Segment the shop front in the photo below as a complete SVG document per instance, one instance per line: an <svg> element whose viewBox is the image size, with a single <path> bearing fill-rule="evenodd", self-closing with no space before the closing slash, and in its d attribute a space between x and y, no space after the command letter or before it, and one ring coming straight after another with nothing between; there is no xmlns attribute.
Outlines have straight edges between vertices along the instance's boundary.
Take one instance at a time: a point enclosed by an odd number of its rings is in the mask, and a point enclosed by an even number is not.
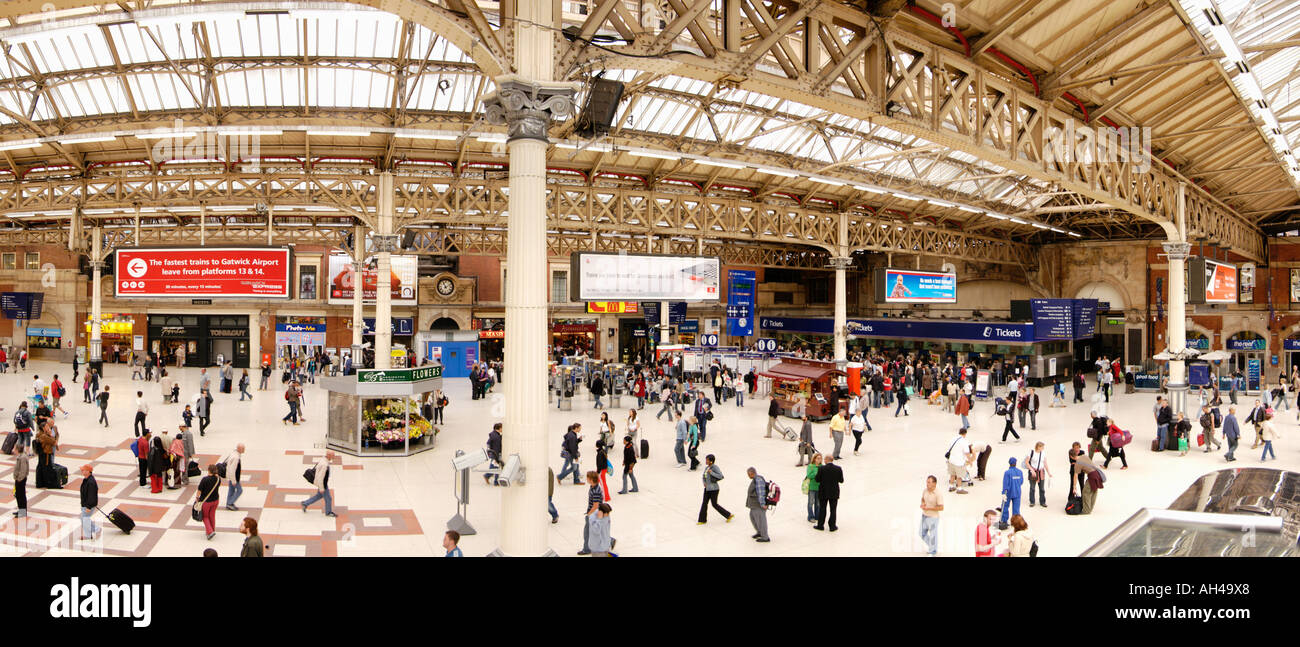
<svg viewBox="0 0 1300 647"><path fill-rule="evenodd" d="M417 368L376 370L363 368L354 376L325 377L318 381L328 391L329 411L326 442L329 447L359 457L387 457L406 456L433 449L439 429L421 415L421 400L427 393L442 387L442 366L431 365Z"/></svg>
<svg viewBox="0 0 1300 647"><path fill-rule="evenodd" d="M1249 331L1242 331L1231 336L1225 342L1225 350L1229 352L1231 356L1228 363L1228 368L1231 373L1239 372L1245 377L1248 391L1258 391L1264 376L1264 364L1267 351L1267 340L1256 333Z"/></svg>
<svg viewBox="0 0 1300 647"><path fill-rule="evenodd" d="M588 354L593 358L600 357L600 349L596 337L599 332L598 322L594 319L563 319L553 321L550 328L551 336L551 347L556 354L563 356L570 356Z"/></svg>
<svg viewBox="0 0 1300 647"><path fill-rule="evenodd" d="M218 366L229 360L235 368L248 368L250 360L249 316L242 315L149 314L148 319L148 333L151 352L163 355L167 364L179 366Z"/></svg>
<svg viewBox="0 0 1300 647"><path fill-rule="evenodd" d="M504 319L481 319L479 328L479 348L482 361L502 361L504 357L504 344L505 338Z"/></svg>
<svg viewBox="0 0 1300 647"><path fill-rule="evenodd" d="M277 317L276 324L275 344L277 360L284 360L292 358L303 359L309 358L324 350L326 346L327 328L325 317Z"/></svg>
<svg viewBox="0 0 1300 647"><path fill-rule="evenodd" d="M26 344L31 358L58 359L58 353L62 347L62 328L27 326L26 331Z"/></svg>
<svg viewBox="0 0 1300 647"><path fill-rule="evenodd" d="M643 318L630 319L624 318L619 320L619 343L620 353L619 360L626 364L634 364L639 358L643 361L651 356L653 347L650 330Z"/></svg>
<svg viewBox="0 0 1300 647"><path fill-rule="evenodd" d="M1289 376L1294 372L1300 369L1300 335L1295 335L1282 340L1285 360L1285 375Z"/></svg>
<svg viewBox="0 0 1300 647"><path fill-rule="evenodd" d="M426 364L433 363L442 365L442 377L459 378L469 377L474 366L483 360L480 349L480 336L483 331L421 331L417 336L417 347L421 358Z"/></svg>
<svg viewBox="0 0 1300 647"><path fill-rule="evenodd" d="M125 362L129 359L132 349L136 347L134 336L141 335L141 341L140 346L143 350L143 337L144 329L137 332L135 316L127 314L120 314L102 313L100 319L100 325L103 361L107 363ZM87 343L90 338L92 321L88 316L84 325ZM79 354L89 356L88 351L78 350Z"/></svg>

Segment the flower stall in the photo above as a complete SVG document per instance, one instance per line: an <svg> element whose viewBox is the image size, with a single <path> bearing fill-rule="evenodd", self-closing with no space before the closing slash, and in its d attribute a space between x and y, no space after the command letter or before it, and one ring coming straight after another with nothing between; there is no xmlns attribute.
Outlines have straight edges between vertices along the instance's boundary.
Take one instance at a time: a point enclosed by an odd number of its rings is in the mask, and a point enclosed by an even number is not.
<svg viewBox="0 0 1300 647"><path fill-rule="evenodd" d="M329 413L327 443L329 447L355 456L407 456L433 448L439 430L420 414L420 403L425 394L441 387L442 365L434 364L411 369L358 370L355 375L320 378L320 382L329 394Z"/></svg>

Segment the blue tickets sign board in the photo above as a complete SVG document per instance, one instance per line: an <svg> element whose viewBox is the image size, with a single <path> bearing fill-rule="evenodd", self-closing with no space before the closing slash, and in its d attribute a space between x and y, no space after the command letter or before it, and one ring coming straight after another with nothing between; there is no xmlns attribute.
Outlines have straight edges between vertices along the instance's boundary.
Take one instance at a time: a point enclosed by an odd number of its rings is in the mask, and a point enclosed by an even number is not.
<svg viewBox="0 0 1300 647"><path fill-rule="evenodd" d="M1099 307L1098 299L1072 299L1073 340L1092 339L1096 334L1096 324Z"/></svg>
<svg viewBox="0 0 1300 647"><path fill-rule="evenodd" d="M900 319L848 319L847 326L849 335L853 336L908 339L952 340L1002 344L1030 344L1034 342L1034 325L1026 323L936 321L927 321ZM833 335L833 320L829 318L759 317L759 327L764 330Z"/></svg>
<svg viewBox="0 0 1300 647"><path fill-rule="evenodd" d="M1074 316L1073 299L1030 299L1031 314L1034 328L1034 340L1069 340L1074 338Z"/></svg>

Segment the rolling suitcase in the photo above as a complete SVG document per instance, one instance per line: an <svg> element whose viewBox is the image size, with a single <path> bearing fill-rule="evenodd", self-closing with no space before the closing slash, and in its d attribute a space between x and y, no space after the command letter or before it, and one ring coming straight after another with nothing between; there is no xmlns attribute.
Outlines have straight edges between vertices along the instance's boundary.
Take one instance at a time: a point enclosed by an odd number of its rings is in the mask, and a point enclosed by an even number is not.
<svg viewBox="0 0 1300 647"><path fill-rule="evenodd" d="M60 488L64 487L68 484L69 476L68 470L64 465L54 464L53 468Z"/></svg>
<svg viewBox="0 0 1300 647"><path fill-rule="evenodd" d="M649 445L648 440L643 438L640 442L640 459L644 460L649 458Z"/></svg>
<svg viewBox="0 0 1300 647"><path fill-rule="evenodd" d="M1151 445L1151 451L1155 452L1160 451L1159 443L1159 439L1157 438L1152 440Z"/></svg>
<svg viewBox="0 0 1300 647"><path fill-rule="evenodd" d="M135 527L135 521L119 509L115 509L112 513L103 513L102 509L100 512L106 516L110 522L125 534L129 534Z"/></svg>

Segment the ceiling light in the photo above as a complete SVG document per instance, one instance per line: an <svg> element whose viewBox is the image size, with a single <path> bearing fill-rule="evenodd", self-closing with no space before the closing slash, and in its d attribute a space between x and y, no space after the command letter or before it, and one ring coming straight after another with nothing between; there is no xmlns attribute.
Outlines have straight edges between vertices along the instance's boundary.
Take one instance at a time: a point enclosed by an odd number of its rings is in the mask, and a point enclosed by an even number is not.
<svg viewBox="0 0 1300 647"><path fill-rule="evenodd" d="M283 134L282 129L274 128L255 128L233 127L219 127L214 131L220 135L233 135L238 136L242 135L253 136L278 136Z"/></svg>
<svg viewBox="0 0 1300 647"><path fill-rule="evenodd" d="M996 213L989 212L985 214L993 218L1000 220L1007 220L1009 217Z"/></svg>
<svg viewBox="0 0 1300 647"><path fill-rule="evenodd" d="M7 217L12 218L24 218L34 216L34 212L11 212L6 214Z"/></svg>
<svg viewBox="0 0 1300 647"><path fill-rule="evenodd" d="M1030 223L1033 227L1041 229L1049 229L1049 227L1040 223L1035 222L1031 223Z"/></svg>
<svg viewBox="0 0 1300 647"><path fill-rule="evenodd" d="M308 136L335 137L367 137L371 135L371 131L367 130L350 130L346 129L330 130L309 130L305 131Z"/></svg>
<svg viewBox="0 0 1300 647"><path fill-rule="evenodd" d="M854 185L854 189L861 191L879 194L883 194L887 191L870 187L858 185Z"/></svg>
<svg viewBox="0 0 1300 647"><path fill-rule="evenodd" d="M507 135L503 134L488 133L488 134L477 135L475 138L477 142L488 143L507 143Z"/></svg>
<svg viewBox="0 0 1300 647"><path fill-rule="evenodd" d="M1056 233L1065 233L1065 231L1061 229L1053 227L1051 227L1050 230Z"/></svg>
<svg viewBox="0 0 1300 647"><path fill-rule="evenodd" d="M813 181L831 186L845 186L846 183L838 181L814 176L810 176L809 179Z"/></svg>
<svg viewBox="0 0 1300 647"><path fill-rule="evenodd" d="M923 221L913 221L912 225L917 226L925 226L927 223Z"/></svg>
<svg viewBox="0 0 1300 647"><path fill-rule="evenodd" d="M676 160L680 159L680 156L652 151L647 151L629 150L628 153L635 156L667 160Z"/></svg>
<svg viewBox="0 0 1300 647"><path fill-rule="evenodd" d="M194 137L198 134L193 131L156 131L140 132L133 135L139 139L189 139Z"/></svg>
<svg viewBox="0 0 1300 647"><path fill-rule="evenodd" d="M901 193L896 193L895 196L906 200L913 201L919 201L923 198Z"/></svg>
<svg viewBox="0 0 1300 647"><path fill-rule="evenodd" d="M1068 235L1075 237L1082 237L1082 235L1076 232L1070 231L1069 230Z"/></svg>
<svg viewBox="0 0 1300 647"><path fill-rule="evenodd" d="M962 205L955 205L958 209L973 213L979 213L979 210L968 206Z"/></svg>
<svg viewBox="0 0 1300 647"><path fill-rule="evenodd" d="M1029 224L1029 223L1023 220L1013 217L1009 218L1010 221L1019 224Z"/></svg>
<svg viewBox="0 0 1300 647"><path fill-rule="evenodd" d="M60 137L56 141L59 143L68 145L115 141L116 135L94 134L89 135L73 136Z"/></svg>
<svg viewBox="0 0 1300 647"><path fill-rule="evenodd" d="M35 148L43 145L42 142L35 140L22 140L18 141L15 141L0 143L0 151L5 151L26 149Z"/></svg>
<svg viewBox="0 0 1300 647"><path fill-rule="evenodd" d="M398 131L394 136L398 138L405 138L423 140L453 141L458 139L459 137L453 134L426 132L404 132Z"/></svg>
<svg viewBox="0 0 1300 647"><path fill-rule="evenodd" d="M795 172L783 170L758 167L754 167L754 170L766 174L781 177L791 178L799 176Z"/></svg>
<svg viewBox="0 0 1300 647"><path fill-rule="evenodd" d="M925 201L933 205L944 207L952 207L956 206L955 204L940 200L926 198Z"/></svg>
<svg viewBox="0 0 1300 647"><path fill-rule="evenodd" d="M693 161L697 164L716 167L732 169L741 169L746 167L744 165L732 162L719 161L710 159L697 159Z"/></svg>

